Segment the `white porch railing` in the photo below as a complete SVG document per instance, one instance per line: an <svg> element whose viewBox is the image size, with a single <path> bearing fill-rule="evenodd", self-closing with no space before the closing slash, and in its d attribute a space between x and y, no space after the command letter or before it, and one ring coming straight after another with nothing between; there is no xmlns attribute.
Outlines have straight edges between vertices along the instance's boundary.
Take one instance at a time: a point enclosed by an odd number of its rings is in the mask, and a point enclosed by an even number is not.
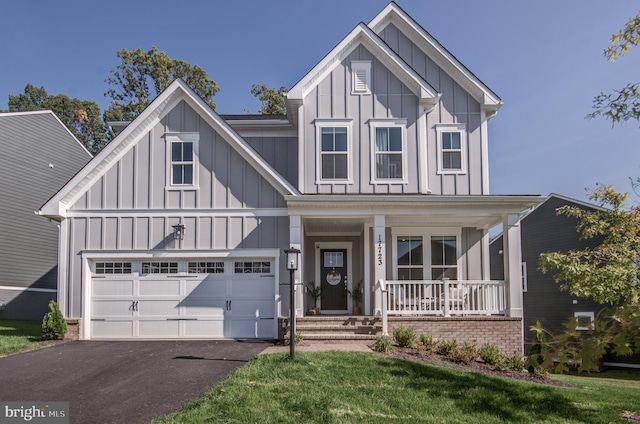
<svg viewBox="0 0 640 424"><path fill-rule="evenodd" d="M386 335L385 327L387 315L439 315L443 316L460 315L490 315L506 313L506 300L505 281L451 280L445 279L443 280L406 281L389 281L379 280L377 286L382 296L382 305L383 331Z"/></svg>

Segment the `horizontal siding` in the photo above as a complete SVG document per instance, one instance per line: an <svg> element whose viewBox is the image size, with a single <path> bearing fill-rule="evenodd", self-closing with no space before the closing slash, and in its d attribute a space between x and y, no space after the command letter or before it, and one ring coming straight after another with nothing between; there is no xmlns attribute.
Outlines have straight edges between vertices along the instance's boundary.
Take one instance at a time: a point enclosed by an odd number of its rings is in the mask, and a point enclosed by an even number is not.
<svg viewBox="0 0 640 424"><path fill-rule="evenodd" d="M77 172L90 160L90 156L69 133L63 125L48 113L0 116L0 146L3 152L0 157L0 226L3 232L3 242L0 246L0 285L23 287L57 288L57 260L58 230L56 225L34 214L51 197Z"/></svg>

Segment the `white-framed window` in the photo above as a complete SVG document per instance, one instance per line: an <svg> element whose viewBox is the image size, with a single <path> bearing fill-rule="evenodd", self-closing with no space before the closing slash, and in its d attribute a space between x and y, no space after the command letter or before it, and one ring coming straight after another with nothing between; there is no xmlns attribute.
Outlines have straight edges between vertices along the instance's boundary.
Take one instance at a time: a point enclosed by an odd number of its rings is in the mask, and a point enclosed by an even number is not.
<svg viewBox="0 0 640 424"><path fill-rule="evenodd" d="M372 152L372 183L379 182L401 182L405 183L406 153L406 121L386 120L370 121L371 130Z"/></svg>
<svg viewBox="0 0 640 424"><path fill-rule="evenodd" d="M365 94L371 94L371 61L351 61L352 88L351 93L360 95Z"/></svg>
<svg viewBox="0 0 640 424"><path fill-rule="evenodd" d="M258 261L234 261L234 274L271 274L271 263L267 261L266 262Z"/></svg>
<svg viewBox="0 0 640 424"><path fill-rule="evenodd" d="M460 228L450 227L402 227L400 228L392 228L393 245L392 252L394 263L393 278L399 280L442 280L442 278L448 278L456 281L460 276L458 259L460 255L459 249L461 232Z"/></svg>
<svg viewBox="0 0 640 424"><path fill-rule="evenodd" d="M218 261L214 262L188 262L188 273L192 274L209 273L224 273L225 265L223 261Z"/></svg>
<svg viewBox="0 0 640 424"><path fill-rule="evenodd" d="M431 244L430 248L431 254L431 280L440 280L444 278L448 278L454 280L458 280L458 266L457 262L458 254L457 250L458 244L456 236L444 235L440 236L431 236Z"/></svg>
<svg viewBox="0 0 640 424"><path fill-rule="evenodd" d="M178 273L178 262L142 262L142 274L174 274Z"/></svg>
<svg viewBox="0 0 640 424"><path fill-rule="evenodd" d="M168 189L176 190L185 189L192 189L197 187L198 176L197 172L198 168L198 154L199 134L193 133L182 133L178 134L166 134L167 154L167 181L166 185Z"/></svg>
<svg viewBox="0 0 640 424"><path fill-rule="evenodd" d="M438 173L443 174L451 173L456 174L466 173L466 126L463 124L438 124L436 127L438 147Z"/></svg>
<svg viewBox="0 0 640 424"><path fill-rule="evenodd" d="M316 180L317 183L352 183L352 140L352 120L316 120L317 153Z"/></svg>
<svg viewBox="0 0 640 424"><path fill-rule="evenodd" d="M397 280L424 280L424 259L423 236L400 236L396 238L397 257L396 261L397 267Z"/></svg>
<svg viewBox="0 0 640 424"><path fill-rule="evenodd" d="M574 316L577 320L577 325L576 330L585 331L589 330L593 328L594 312L574 312Z"/></svg>
<svg viewBox="0 0 640 424"><path fill-rule="evenodd" d="M132 270L132 262L97 262L95 265L95 274L131 274Z"/></svg>

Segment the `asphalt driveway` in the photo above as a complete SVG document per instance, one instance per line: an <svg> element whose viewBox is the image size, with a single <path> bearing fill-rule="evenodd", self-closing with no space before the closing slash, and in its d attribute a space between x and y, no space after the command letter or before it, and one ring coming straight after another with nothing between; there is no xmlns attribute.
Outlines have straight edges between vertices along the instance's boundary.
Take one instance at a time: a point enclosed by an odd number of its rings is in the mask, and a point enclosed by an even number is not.
<svg viewBox="0 0 640 424"><path fill-rule="evenodd" d="M152 419L174 411L187 402L197 398L272 344L264 342L221 340L217 341L84 341L70 342L47 348L6 357L0 359L0 401L69 401L71 423L147 423Z"/></svg>

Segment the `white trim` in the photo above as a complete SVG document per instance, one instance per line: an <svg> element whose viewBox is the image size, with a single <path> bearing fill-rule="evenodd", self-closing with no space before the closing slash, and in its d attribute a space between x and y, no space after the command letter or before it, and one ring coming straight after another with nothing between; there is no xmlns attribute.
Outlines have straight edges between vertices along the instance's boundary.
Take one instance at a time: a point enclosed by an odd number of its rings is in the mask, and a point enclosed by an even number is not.
<svg viewBox="0 0 640 424"><path fill-rule="evenodd" d="M576 327L576 330L582 331L586 331L592 329L593 323L595 316L594 312L590 311L592 312L574 312L574 316L577 320L578 317L587 317L590 319L590 323L588 327L586 326L580 326L579 323Z"/></svg>
<svg viewBox="0 0 640 424"><path fill-rule="evenodd" d="M481 143L481 148L482 188L482 194L490 194L489 173L489 157L488 138L489 134L488 129L488 124L486 115L486 111L484 109L480 111L481 117L480 133Z"/></svg>
<svg viewBox="0 0 640 424"><path fill-rule="evenodd" d="M347 262L346 266L347 270L347 289L352 291L353 283L353 278L348 276L353 274L354 270L353 266L352 253L353 242L316 242L315 245L315 272L314 272L316 284L321 284L321 276L320 272L321 266L321 260L320 251L323 249L347 249ZM347 309L343 310L329 311L336 314L342 313L349 313L352 309L352 305L353 303L350 296L347 296ZM327 312L322 310L321 297L319 303L322 312Z"/></svg>
<svg viewBox="0 0 640 424"><path fill-rule="evenodd" d="M284 208L260 208L256 209L191 209L143 210L101 210L79 210L75 209L68 212L66 216L70 218L99 217L165 217L226 217L230 216L239 217L267 217L288 216L288 209Z"/></svg>
<svg viewBox="0 0 640 424"><path fill-rule="evenodd" d="M467 145L467 137L466 124L436 124L435 127L437 138L437 174L467 174L467 154L468 150ZM460 169L443 169L443 146L442 133L446 133L460 133L460 139L461 167Z"/></svg>
<svg viewBox="0 0 640 424"><path fill-rule="evenodd" d="M418 158L419 178L419 186L421 194L429 194L433 191L429 188L428 173L428 153L427 148L428 142L427 131L428 117L424 107L420 104L419 109L419 115L416 123L417 127Z"/></svg>
<svg viewBox="0 0 640 424"><path fill-rule="evenodd" d="M53 293L57 293L57 289L40 288L26 287L22 287L8 286L0 285L0 290L20 291L21 292L34 292Z"/></svg>
<svg viewBox="0 0 640 424"><path fill-rule="evenodd" d="M58 263L57 302L60 310L65 318L70 318L67 307L67 295L69 288L68 272L69 262L68 264L70 234L69 233L69 220L64 220L57 226L59 227L58 236Z"/></svg>
<svg viewBox="0 0 640 424"><path fill-rule="evenodd" d="M370 95L372 91L371 92L372 68L372 61L357 60L353 60L350 64L351 72L351 95ZM363 71L364 83L365 87L361 90L357 90L358 82L358 73Z"/></svg>
<svg viewBox="0 0 640 424"><path fill-rule="evenodd" d="M407 120L405 119L369 119L370 135L370 150L371 154L370 161L370 182L372 185L381 184L408 184L407 174L408 176L407 167ZM402 170L402 178L398 178L378 179L376 176L376 158L377 154L376 147L376 130L379 128L401 128L402 146L401 158Z"/></svg>
<svg viewBox="0 0 640 424"><path fill-rule="evenodd" d="M316 147L315 151L316 157L316 179L315 183L318 185L347 184L353 184L353 163L354 159L353 140L353 119L316 119L314 122L315 127ZM322 179L322 128L346 128L347 132L347 177L344 179Z"/></svg>
<svg viewBox="0 0 640 424"><path fill-rule="evenodd" d="M199 172L199 147L200 133L164 133L166 157L165 166L165 176L166 174L165 190L172 191L191 191L199 189L199 180L198 176ZM172 144L174 143L192 143L192 159L191 164L193 168L192 171L192 184L173 184L173 175Z"/></svg>
<svg viewBox="0 0 640 424"><path fill-rule="evenodd" d="M397 242L398 237L403 237L420 236L423 240L423 280L431 280L432 271L431 266L431 236L456 236L456 264L458 279L461 279L462 270L461 265L462 254L461 247L462 228L458 227L391 227L392 249L392 264L393 268L392 273L394 281L398 279L398 261Z"/></svg>
<svg viewBox="0 0 640 424"><path fill-rule="evenodd" d="M301 194L305 191L304 188L305 178L304 180L305 170L305 159L304 161L306 151L305 150L305 139L304 135L306 126L304 122L304 107L302 103L298 107L298 163L298 190Z"/></svg>

